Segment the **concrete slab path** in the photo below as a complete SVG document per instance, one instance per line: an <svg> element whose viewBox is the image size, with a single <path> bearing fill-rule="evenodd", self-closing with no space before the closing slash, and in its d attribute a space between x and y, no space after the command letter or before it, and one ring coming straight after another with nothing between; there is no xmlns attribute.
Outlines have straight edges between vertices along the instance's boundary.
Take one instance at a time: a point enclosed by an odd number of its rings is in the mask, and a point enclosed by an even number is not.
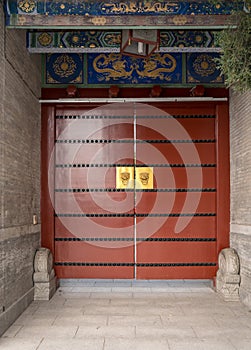
<svg viewBox="0 0 251 350"><path fill-rule="evenodd" d="M251 312L239 302L225 302L211 289L211 282L205 280L197 281L154 281L110 280L64 280L54 297L49 301L34 301L0 339L0 350L7 350L151 350L251 350Z"/></svg>

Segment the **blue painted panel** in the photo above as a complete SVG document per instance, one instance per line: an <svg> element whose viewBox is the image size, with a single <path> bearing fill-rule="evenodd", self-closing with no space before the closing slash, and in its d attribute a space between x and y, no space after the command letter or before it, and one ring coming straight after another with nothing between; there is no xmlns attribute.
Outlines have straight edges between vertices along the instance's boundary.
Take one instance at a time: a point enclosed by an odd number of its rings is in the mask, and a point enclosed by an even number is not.
<svg viewBox="0 0 251 350"><path fill-rule="evenodd" d="M83 54L77 54L69 53L67 54L50 54L46 55L46 84L71 84L73 83L78 84L83 84Z"/></svg>
<svg viewBox="0 0 251 350"><path fill-rule="evenodd" d="M217 63L215 59L219 58L219 54L211 53L188 53L187 56L187 64L186 83L209 83L220 84L224 83L224 78L220 75L220 71L217 67Z"/></svg>
<svg viewBox="0 0 251 350"><path fill-rule="evenodd" d="M169 84L173 84L182 83L182 54L157 53L151 56L151 59L135 58L118 54L88 54L88 84Z"/></svg>

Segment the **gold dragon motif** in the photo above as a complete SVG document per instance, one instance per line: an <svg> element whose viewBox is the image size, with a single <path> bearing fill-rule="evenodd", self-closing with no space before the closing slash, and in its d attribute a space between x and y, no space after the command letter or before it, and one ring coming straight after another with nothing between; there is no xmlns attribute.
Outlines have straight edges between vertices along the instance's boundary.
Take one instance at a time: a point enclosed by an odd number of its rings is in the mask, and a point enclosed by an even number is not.
<svg viewBox="0 0 251 350"><path fill-rule="evenodd" d="M106 81L108 81L111 79L125 79L130 77L134 69L132 66L128 72L126 69L126 60L121 60L121 55L117 54L109 54L111 55L100 54L94 59L93 64L94 71L100 73L104 76ZM110 67L107 66L110 65Z"/></svg>
<svg viewBox="0 0 251 350"><path fill-rule="evenodd" d="M143 8L144 12L156 12L156 13L160 12L164 12L166 13L171 12L175 12L176 9L177 11L177 6L179 6L177 2L171 3L164 2L166 3L158 2L146 2Z"/></svg>
<svg viewBox="0 0 251 350"><path fill-rule="evenodd" d="M177 64L176 59L172 55L168 54L156 54L152 56L148 59L142 59L139 63L138 59L132 59L132 61L124 59L122 55L118 54L99 54L93 61L93 67L96 72L101 74L103 76L100 79L107 81L119 79L132 79L132 73L136 72L139 78L147 78L165 80L170 81L171 77L166 73L171 73L175 71Z"/></svg>
<svg viewBox="0 0 251 350"><path fill-rule="evenodd" d="M164 74L167 73L171 73L175 71L177 64L175 58L169 54L159 55L161 54L156 54L151 57L151 59L144 60L144 70L140 70L136 67L137 74L141 77L148 77L154 79L158 78L162 80L167 80L171 79L169 77Z"/></svg>
<svg viewBox="0 0 251 350"><path fill-rule="evenodd" d="M111 13L121 14L122 13L135 13L140 12L138 13L149 12L153 12L157 13L161 12L170 13L175 12L175 11L179 5L178 2L166 3L168 2L152 2L148 1L144 3L145 2L141 2L137 3L135 0L134 2L126 3L121 2L119 3L105 3L103 6L103 10L107 10Z"/></svg>
<svg viewBox="0 0 251 350"><path fill-rule="evenodd" d="M123 13L136 13L138 9L137 8L136 4L130 2L129 4L123 3L122 2L118 4L112 4L108 3L104 4L103 10L107 10L112 13L118 13L116 14Z"/></svg>

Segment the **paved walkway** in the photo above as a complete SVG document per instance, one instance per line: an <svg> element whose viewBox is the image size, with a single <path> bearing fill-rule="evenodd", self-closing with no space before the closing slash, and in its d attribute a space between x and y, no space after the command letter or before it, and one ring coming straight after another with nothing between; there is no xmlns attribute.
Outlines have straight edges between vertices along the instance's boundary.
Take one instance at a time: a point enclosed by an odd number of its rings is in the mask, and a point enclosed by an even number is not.
<svg viewBox="0 0 251 350"><path fill-rule="evenodd" d="M210 281L117 281L87 280L77 281L65 281L50 302L33 302L28 308L0 339L0 350L19 350L142 350L251 350L251 313L238 302L224 302L219 297L210 287Z"/></svg>

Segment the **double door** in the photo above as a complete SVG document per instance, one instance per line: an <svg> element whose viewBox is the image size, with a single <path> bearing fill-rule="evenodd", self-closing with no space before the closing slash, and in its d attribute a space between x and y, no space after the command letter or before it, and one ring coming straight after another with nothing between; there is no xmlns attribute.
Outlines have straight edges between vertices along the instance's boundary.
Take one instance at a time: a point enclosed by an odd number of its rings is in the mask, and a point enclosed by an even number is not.
<svg viewBox="0 0 251 350"><path fill-rule="evenodd" d="M55 115L55 154L53 158L54 180L51 189L55 212L54 252L56 272L59 278L117 278L134 279L210 278L215 275L217 260L217 180L216 133L214 109L201 113L201 108L190 109L185 106L177 109L137 103L113 103L92 108L83 106L81 108L57 107Z"/></svg>

